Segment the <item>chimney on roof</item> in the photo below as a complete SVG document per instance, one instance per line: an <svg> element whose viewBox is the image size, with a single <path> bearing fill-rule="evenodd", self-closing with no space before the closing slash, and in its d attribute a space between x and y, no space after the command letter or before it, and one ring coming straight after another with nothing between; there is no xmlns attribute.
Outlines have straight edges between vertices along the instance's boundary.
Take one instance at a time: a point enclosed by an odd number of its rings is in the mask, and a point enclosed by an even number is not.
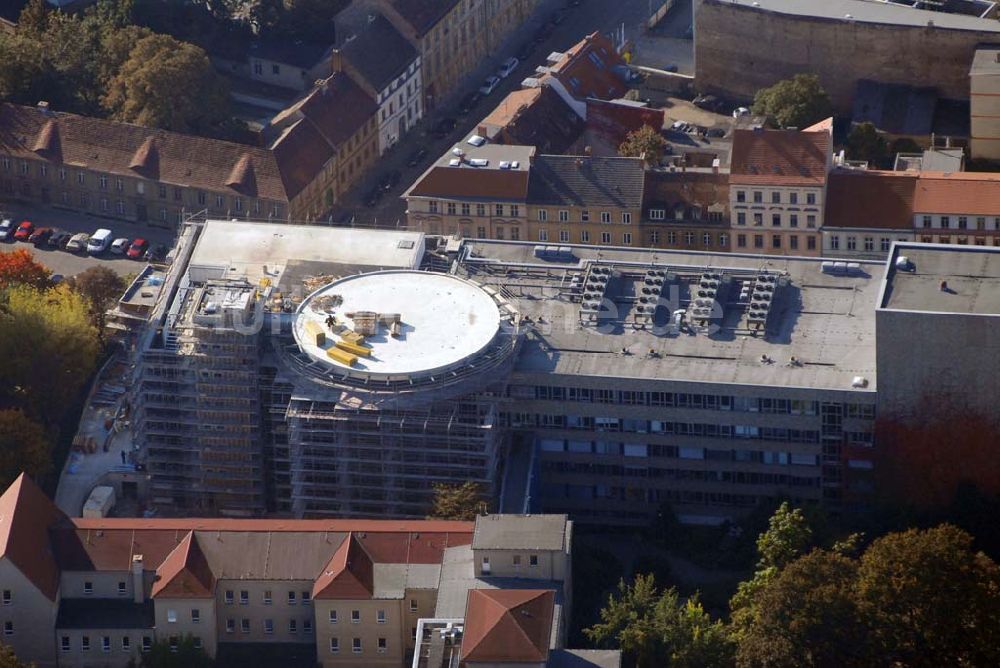
<svg viewBox="0 0 1000 668"><path fill-rule="evenodd" d="M36 106L37 110L44 114L48 115L50 112L50 106L48 101L43 100L38 102Z"/></svg>
<svg viewBox="0 0 1000 668"><path fill-rule="evenodd" d="M143 578L144 565L143 554L134 554L132 557L131 569L133 589L133 599L136 604L141 604L144 600L144 576Z"/></svg>
<svg viewBox="0 0 1000 668"><path fill-rule="evenodd" d="M476 134L480 136L485 138L488 136L488 132L487 128L485 124L477 125Z"/></svg>

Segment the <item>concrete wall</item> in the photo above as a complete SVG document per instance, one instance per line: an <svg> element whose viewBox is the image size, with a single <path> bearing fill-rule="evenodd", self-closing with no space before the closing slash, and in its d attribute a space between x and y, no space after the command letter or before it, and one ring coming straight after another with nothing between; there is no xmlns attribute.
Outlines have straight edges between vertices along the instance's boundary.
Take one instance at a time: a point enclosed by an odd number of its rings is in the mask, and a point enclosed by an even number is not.
<svg viewBox="0 0 1000 668"><path fill-rule="evenodd" d="M99 666L103 668L124 668L130 665L130 661L138 661L142 646L143 637L152 637L152 631L139 629L88 629L84 630L76 629L66 630L56 629L54 642L59 651L58 664L61 668ZM65 636L69 638L69 651L62 651L62 640ZM110 641L106 651L103 644L105 637ZM84 649L84 637L89 641L89 649ZM123 638L128 638L127 645L123 644Z"/></svg>
<svg viewBox="0 0 1000 668"><path fill-rule="evenodd" d="M476 576L501 577L563 581L568 570L567 555L562 551L557 552L525 549L513 550L488 550L476 549L474 553L474 567ZM489 560L489 573L483 572L484 558ZM537 565L531 565L531 556L537 557Z"/></svg>
<svg viewBox="0 0 1000 668"><path fill-rule="evenodd" d="M13 634L0 636L0 641L10 646L21 660L34 662L41 668L54 666L56 660L52 632L55 623L56 609L55 603L42 594L7 558L0 558L0 587L5 592L10 591L10 604L0 604L0 630L6 622L13 622Z"/></svg>
<svg viewBox="0 0 1000 668"><path fill-rule="evenodd" d="M166 641L172 636L183 638L188 635L200 638L206 653L214 658L217 648L216 601L210 598L194 598L188 599L171 598L154 600L155 625L157 640ZM197 622L193 621L192 610L197 610L199 617Z"/></svg>
<svg viewBox="0 0 1000 668"><path fill-rule="evenodd" d="M410 637L407 615L409 609L407 600L321 600L315 601L317 660L321 666L350 666L362 664L373 666L401 666L407 649L413 645L407 642ZM361 639L361 653L356 653L352 650L355 637ZM331 638L338 638L338 652L331 651ZM330 622L330 610L335 610L337 614L337 623ZM361 614L358 622L352 622L352 611L357 611ZM385 650L380 652L378 646L379 638L385 639ZM384 611L384 623L378 623L378 613Z"/></svg>
<svg viewBox="0 0 1000 668"><path fill-rule="evenodd" d="M758 90L799 73L816 73L829 94L838 113L850 113L857 80L864 78L890 83L936 87L943 98L964 100L969 98L969 70L977 43L998 41L997 33L934 28L891 26L793 16L727 3L723 0L695 0L695 81L700 91L748 99Z"/></svg>
<svg viewBox="0 0 1000 668"><path fill-rule="evenodd" d="M970 77L970 85L971 157L975 159L981 158L993 160L1000 160L1000 73L974 75Z"/></svg>

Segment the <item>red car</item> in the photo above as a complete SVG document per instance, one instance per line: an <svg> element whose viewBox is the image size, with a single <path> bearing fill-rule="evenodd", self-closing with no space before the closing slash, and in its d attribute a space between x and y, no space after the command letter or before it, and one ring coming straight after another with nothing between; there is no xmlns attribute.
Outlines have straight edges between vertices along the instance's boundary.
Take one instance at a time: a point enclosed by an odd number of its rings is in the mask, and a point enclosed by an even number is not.
<svg viewBox="0 0 1000 668"><path fill-rule="evenodd" d="M43 245L47 242L53 231L51 228L43 227L39 227L33 231L28 240L35 245Z"/></svg>
<svg viewBox="0 0 1000 668"><path fill-rule="evenodd" d="M20 223L14 235L14 239L20 241L26 241L29 239L35 228L34 224L26 220Z"/></svg>
<svg viewBox="0 0 1000 668"><path fill-rule="evenodd" d="M149 242L141 238L136 238L129 247L127 251L127 257L134 259L142 259L144 254L149 246Z"/></svg>

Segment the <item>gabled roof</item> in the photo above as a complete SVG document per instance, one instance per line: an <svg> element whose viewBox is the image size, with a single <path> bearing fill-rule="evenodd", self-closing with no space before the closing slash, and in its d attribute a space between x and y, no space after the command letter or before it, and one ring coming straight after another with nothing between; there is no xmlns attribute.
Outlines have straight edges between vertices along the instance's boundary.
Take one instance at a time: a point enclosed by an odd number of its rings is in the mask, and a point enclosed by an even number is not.
<svg viewBox="0 0 1000 668"><path fill-rule="evenodd" d="M374 589L374 565L371 558L362 546L352 531L343 541L324 570L316 580L312 594L313 599L371 599Z"/></svg>
<svg viewBox="0 0 1000 668"><path fill-rule="evenodd" d="M533 146L541 153L562 154L580 137L585 123L550 86L540 86L513 91L479 123L486 128L486 136L492 141L503 144Z"/></svg>
<svg viewBox="0 0 1000 668"><path fill-rule="evenodd" d="M189 531L184 538L159 566L156 570L156 579L152 587L151 596L163 598L211 598L214 594L214 575L194 533Z"/></svg>
<svg viewBox="0 0 1000 668"><path fill-rule="evenodd" d="M1000 175L986 172L922 172L918 179L913 208L916 214L958 214L992 216L1000 215Z"/></svg>
<svg viewBox="0 0 1000 668"><path fill-rule="evenodd" d="M534 663L547 661L554 608L555 594L554 590L482 589L471 589L468 594L461 657L462 662L512 662Z"/></svg>
<svg viewBox="0 0 1000 668"><path fill-rule="evenodd" d="M620 98L628 91L622 74L627 70L627 65L610 40L599 32L595 32L587 36L564 53L564 57L551 67L550 74L561 82L574 98L582 99L591 97L606 100Z"/></svg>
<svg viewBox="0 0 1000 668"><path fill-rule="evenodd" d="M23 472L0 497L0 559L6 558L41 592L50 600L55 600L59 584L59 570L49 542L48 529L65 516L31 479Z"/></svg>
<svg viewBox="0 0 1000 668"><path fill-rule="evenodd" d="M148 128L136 125L5 103L0 103L0 152L14 157L41 158L54 162L129 177L139 175L179 186L237 193L226 181L242 158L249 154L253 161L256 185L255 196L278 201L289 200L274 155L266 149L230 142Z"/></svg>
<svg viewBox="0 0 1000 668"><path fill-rule="evenodd" d="M916 173L850 170L831 173L828 183L824 226L834 228L879 228L909 230L913 226L914 197L918 180Z"/></svg>
<svg viewBox="0 0 1000 668"><path fill-rule="evenodd" d="M645 174L645 167L641 158L564 156L542 155L535 159L530 172L528 199L531 204L631 208L641 207L642 203Z"/></svg>
<svg viewBox="0 0 1000 668"><path fill-rule="evenodd" d="M225 183L228 186L239 192L251 195L255 194L256 188L256 180L253 159L249 153L244 153L233 167L231 172Z"/></svg>
<svg viewBox="0 0 1000 668"><path fill-rule="evenodd" d="M751 185L784 185L815 186L825 183L831 148L831 137L828 131L763 130L739 130L734 130L730 172L730 182Z"/></svg>
<svg viewBox="0 0 1000 668"><path fill-rule="evenodd" d="M382 14L376 14L374 20L363 25L359 33L343 45L341 49L342 56L347 59L360 76L374 89L380 91L386 88L408 68L418 55L416 50L393 26Z"/></svg>
<svg viewBox="0 0 1000 668"><path fill-rule="evenodd" d="M392 8L398 16L406 22L419 38L431 30L461 0L383 0L385 4Z"/></svg>

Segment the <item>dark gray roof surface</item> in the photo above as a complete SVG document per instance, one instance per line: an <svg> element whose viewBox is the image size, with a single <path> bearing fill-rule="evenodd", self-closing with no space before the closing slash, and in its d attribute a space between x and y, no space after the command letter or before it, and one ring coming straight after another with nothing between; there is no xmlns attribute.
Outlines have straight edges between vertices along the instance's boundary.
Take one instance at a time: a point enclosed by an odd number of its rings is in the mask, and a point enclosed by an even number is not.
<svg viewBox="0 0 1000 668"><path fill-rule="evenodd" d="M67 598L60 601L56 628L61 630L76 629L152 629L155 621L153 600L148 600L138 605L131 600L124 600L100 598L89 598L83 599Z"/></svg>
<svg viewBox="0 0 1000 668"><path fill-rule="evenodd" d="M543 155L536 158L530 170L528 194L528 201L535 204L590 206L606 206L626 208L641 208L645 173L643 161L638 158L561 156Z"/></svg>
<svg viewBox="0 0 1000 668"><path fill-rule="evenodd" d="M873 123L878 129L892 134L913 135L929 135L932 129L937 94L933 88L916 88L901 84L888 84L867 80L860 80L857 85L852 120L857 123L868 121Z"/></svg>
<svg viewBox="0 0 1000 668"><path fill-rule="evenodd" d="M401 74L417 56L416 50L392 25L385 17L379 14L375 20L367 24L357 36L346 43L341 50L343 55L366 81L377 90L382 90Z"/></svg>
<svg viewBox="0 0 1000 668"><path fill-rule="evenodd" d="M256 57L305 69L311 68L323 58L330 47L327 45L304 41L276 40L268 40L253 44L250 48L250 57Z"/></svg>

